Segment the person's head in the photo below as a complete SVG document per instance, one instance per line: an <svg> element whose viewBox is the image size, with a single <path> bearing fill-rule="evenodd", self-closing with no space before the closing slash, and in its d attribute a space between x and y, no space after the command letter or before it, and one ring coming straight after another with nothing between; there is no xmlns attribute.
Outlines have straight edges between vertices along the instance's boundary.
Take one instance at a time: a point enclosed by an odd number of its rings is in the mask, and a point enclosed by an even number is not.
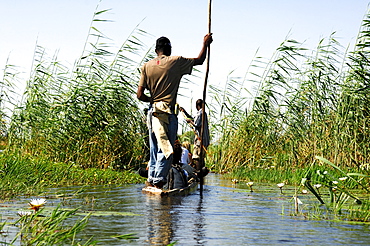
<svg viewBox="0 0 370 246"><path fill-rule="evenodd" d="M184 141L182 144L183 147L190 151L190 142L188 141Z"/></svg>
<svg viewBox="0 0 370 246"><path fill-rule="evenodd" d="M179 164L181 161L182 151L181 144L179 140L175 140L174 146L173 163L174 164Z"/></svg>
<svg viewBox="0 0 370 246"><path fill-rule="evenodd" d="M203 105L203 100L202 99L198 99L196 102L196 106L197 110L198 110L202 109Z"/></svg>
<svg viewBox="0 0 370 246"><path fill-rule="evenodd" d="M170 40L166 37L161 37L157 39L156 44L155 51L158 55L158 53L162 53L167 56L170 56L172 51L171 44Z"/></svg>

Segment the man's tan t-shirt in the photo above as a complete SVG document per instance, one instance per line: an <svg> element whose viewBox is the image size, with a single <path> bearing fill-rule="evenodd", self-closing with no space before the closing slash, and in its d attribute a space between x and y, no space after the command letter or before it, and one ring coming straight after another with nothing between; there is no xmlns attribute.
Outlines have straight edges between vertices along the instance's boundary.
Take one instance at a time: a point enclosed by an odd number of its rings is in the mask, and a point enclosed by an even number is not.
<svg viewBox="0 0 370 246"><path fill-rule="evenodd" d="M186 58L179 56L167 56L163 55L155 58L144 64L141 70L141 78L138 86L142 86L150 91L153 102L158 102L163 101L167 103L172 107L174 106L176 102L178 89L182 76L186 74L191 74L192 68L194 64L194 59L190 58Z"/></svg>

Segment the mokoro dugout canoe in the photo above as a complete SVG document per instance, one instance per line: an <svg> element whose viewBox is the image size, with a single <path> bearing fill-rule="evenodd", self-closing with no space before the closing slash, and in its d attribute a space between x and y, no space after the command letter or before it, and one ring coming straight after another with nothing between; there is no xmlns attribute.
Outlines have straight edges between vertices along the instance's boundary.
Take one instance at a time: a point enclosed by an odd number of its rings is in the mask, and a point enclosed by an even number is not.
<svg viewBox="0 0 370 246"><path fill-rule="evenodd" d="M142 192L147 194L161 196L163 197L168 196L185 196L195 191L198 187L198 182L194 180L193 179L191 183L189 179L189 183L187 187L179 189L164 190L156 188L151 186L147 186L142 189Z"/></svg>

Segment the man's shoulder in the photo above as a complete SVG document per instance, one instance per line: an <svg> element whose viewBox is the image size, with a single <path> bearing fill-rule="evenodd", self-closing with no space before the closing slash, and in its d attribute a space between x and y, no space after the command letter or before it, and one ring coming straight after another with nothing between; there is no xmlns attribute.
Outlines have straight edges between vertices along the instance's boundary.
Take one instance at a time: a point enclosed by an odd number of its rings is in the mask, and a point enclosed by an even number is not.
<svg viewBox="0 0 370 246"><path fill-rule="evenodd" d="M164 58L170 61L175 61L185 59L187 59L181 56L168 56Z"/></svg>
<svg viewBox="0 0 370 246"><path fill-rule="evenodd" d="M158 60L163 60L161 59L170 60L174 60L172 61L181 60L195 60L192 58L186 58L182 56L160 56L162 57L157 57L150 60L145 63L144 65L147 64L153 63L157 63Z"/></svg>
<svg viewBox="0 0 370 246"><path fill-rule="evenodd" d="M152 59L147 61L147 62L144 63L144 66L150 64L151 63L155 63L158 59L158 57L156 57Z"/></svg>
<svg viewBox="0 0 370 246"><path fill-rule="evenodd" d="M184 57L178 56L162 56L160 57L156 57L150 60L143 64L145 65L142 66L147 66L153 64L158 64L158 61L175 61L180 59Z"/></svg>
<svg viewBox="0 0 370 246"><path fill-rule="evenodd" d="M182 56L168 56L167 59L175 61L192 61L195 59L191 58L186 58Z"/></svg>

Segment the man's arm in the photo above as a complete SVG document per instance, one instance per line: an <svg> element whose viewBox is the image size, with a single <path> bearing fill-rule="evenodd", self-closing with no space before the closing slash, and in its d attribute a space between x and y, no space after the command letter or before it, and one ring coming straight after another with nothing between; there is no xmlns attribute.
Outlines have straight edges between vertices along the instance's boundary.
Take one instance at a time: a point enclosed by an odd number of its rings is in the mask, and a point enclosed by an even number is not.
<svg viewBox="0 0 370 246"><path fill-rule="evenodd" d="M187 112L183 107L180 107L179 110L184 113L187 118L193 119L193 117L189 114Z"/></svg>
<svg viewBox="0 0 370 246"><path fill-rule="evenodd" d="M185 119L187 123L191 124L193 127L195 126L193 120L194 120L192 116L189 115L191 114L188 114L184 108L180 107L180 108L179 110L184 113L184 114L186 117L186 119Z"/></svg>
<svg viewBox="0 0 370 246"><path fill-rule="evenodd" d="M213 33L208 33L210 34L205 35L203 42L203 44L202 49L197 58L194 58L194 65L202 65L204 62L207 54L207 50L209 46L212 42L213 41L212 34Z"/></svg>
<svg viewBox="0 0 370 246"><path fill-rule="evenodd" d="M151 97L149 97L146 95L144 93L145 88L142 86L138 86L137 94L137 98L140 100L144 102L151 102Z"/></svg>

